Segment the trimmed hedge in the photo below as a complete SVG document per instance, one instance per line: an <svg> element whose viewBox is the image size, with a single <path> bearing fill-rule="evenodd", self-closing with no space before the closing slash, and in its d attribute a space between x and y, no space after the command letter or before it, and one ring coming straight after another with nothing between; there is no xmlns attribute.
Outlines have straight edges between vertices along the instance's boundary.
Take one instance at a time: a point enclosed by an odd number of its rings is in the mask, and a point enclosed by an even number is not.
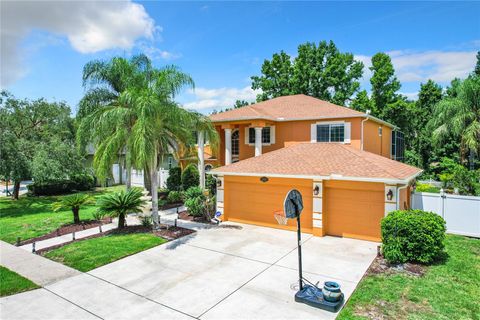
<svg viewBox="0 0 480 320"><path fill-rule="evenodd" d="M183 190L187 190L192 187L198 186L199 184L199 172L195 164L189 164L182 173L181 178Z"/></svg>
<svg viewBox="0 0 480 320"><path fill-rule="evenodd" d="M35 196L52 195L57 195L70 193L76 191L83 191L92 190L95 186L95 180L93 176L86 174L81 174L73 176L70 180L61 180L38 183L33 183L27 186L30 194Z"/></svg>
<svg viewBox="0 0 480 320"><path fill-rule="evenodd" d="M173 167L169 169L169 177L167 178L166 185L168 190L173 191L177 191L181 190L182 181L181 178L181 168L179 167Z"/></svg>
<svg viewBox="0 0 480 320"><path fill-rule="evenodd" d="M432 212L427 212L420 210L397 210L389 213L381 222L382 240L382 248L384 256L390 263L394 263L417 262L427 264L432 262L443 252L446 228L444 219L438 215Z"/></svg>

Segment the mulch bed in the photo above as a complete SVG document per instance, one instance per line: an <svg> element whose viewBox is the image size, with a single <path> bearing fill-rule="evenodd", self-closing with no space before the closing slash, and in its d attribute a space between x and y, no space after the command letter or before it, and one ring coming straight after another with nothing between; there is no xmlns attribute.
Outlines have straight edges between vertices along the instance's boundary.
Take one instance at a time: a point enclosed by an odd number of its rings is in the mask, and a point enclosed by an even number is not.
<svg viewBox="0 0 480 320"><path fill-rule="evenodd" d="M181 202L177 203L168 203L164 205L159 207L159 210L165 210L178 207L183 206L183 203Z"/></svg>
<svg viewBox="0 0 480 320"><path fill-rule="evenodd" d="M143 226L139 225L133 226L127 226L122 229L115 229L104 232L68 242L53 246L41 249L36 251L36 253L41 255L49 251L62 247L71 243L85 240L95 238L97 238L109 235L116 235L138 233L152 233L157 236L166 239L170 241L177 239L196 232L195 230L188 229L180 227L171 226L165 225L161 225L159 230L154 230L150 227Z"/></svg>
<svg viewBox="0 0 480 320"><path fill-rule="evenodd" d="M76 224L73 223L64 225L49 233L35 238L27 239L29 240L20 241L20 246L22 245L29 244L35 242L52 238L63 235L70 234L74 232L82 231L88 229L97 227L101 225L108 224L112 222L112 218L105 218L101 220L93 220L81 221L80 223Z"/></svg>
<svg viewBox="0 0 480 320"><path fill-rule="evenodd" d="M186 211L181 211L180 213L179 211L178 217L179 219L184 220L202 223L207 224L216 225L216 224L210 221L206 220L203 216L199 217L198 217L191 215Z"/></svg>
<svg viewBox="0 0 480 320"><path fill-rule="evenodd" d="M396 274L401 273L419 277L423 275L426 271L427 267L424 265L414 263L392 264L388 263L386 259L382 256L378 255L374 260L367 271L366 275L386 274L390 275L391 274Z"/></svg>

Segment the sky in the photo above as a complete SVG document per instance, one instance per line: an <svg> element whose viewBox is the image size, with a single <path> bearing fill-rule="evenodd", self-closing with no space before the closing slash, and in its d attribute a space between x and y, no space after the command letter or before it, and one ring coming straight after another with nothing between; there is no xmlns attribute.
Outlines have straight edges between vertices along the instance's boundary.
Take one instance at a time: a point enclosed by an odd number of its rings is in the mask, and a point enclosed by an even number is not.
<svg viewBox="0 0 480 320"><path fill-rule="evenodd" d="M66 101L74 113L85 90L82 86L82 68L89 61L96 59L109 59L114 56L130 56L142 52L148 55L158 67L173 64L192 76L195 82L195 91L187 90L176 98L186 107L207 114L212 111L232 106L236 99L254 101L257 93L251 89L251 76L260 74L262 62L281 50L295 57L298 44L332 40L342 52L349 52L366 65L361 83L363 89L369 90L370 57L380 51L390 55L402 87L400 91L414 100L421 84L431 78L445 87L455 77L463 78L473 70L476 60L475 56L480 47L480 2L229 2L213 2L61 1L0 1L1 24L0 87L9 91L17 97L33 99L44 97L52 101Z"/></svg>

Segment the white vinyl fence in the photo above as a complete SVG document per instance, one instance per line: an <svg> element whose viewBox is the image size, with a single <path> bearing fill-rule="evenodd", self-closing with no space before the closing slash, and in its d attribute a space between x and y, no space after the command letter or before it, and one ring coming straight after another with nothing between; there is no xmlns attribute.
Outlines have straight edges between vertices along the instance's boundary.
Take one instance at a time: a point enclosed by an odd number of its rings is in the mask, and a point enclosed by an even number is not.
<svg viewBox="0 0 480 320"><path fill-rule="evenodd" d="M132 185L144 187L144 174L143 170L138 170L132 169L132 175L131 177L132 181ZM160 169L158 172L158 186L161 188L166 188L166 182L169 175L169 171L165 169ZM119 168L118 164L113 164L113 175L115 183L120 183ZM123 170L122 175L122 182L125 183L126 179L126 170Z"/></svg>
<svg viewBox="0 0 480 320"><path fill-rule="evenodd" d="M480 237L480 197L454 195L450 194L420 193L412 193L411 204L413 209L420 209L426 211L431 211L437 213L445 219L448 233L456 234L475 237Z"/></svg>

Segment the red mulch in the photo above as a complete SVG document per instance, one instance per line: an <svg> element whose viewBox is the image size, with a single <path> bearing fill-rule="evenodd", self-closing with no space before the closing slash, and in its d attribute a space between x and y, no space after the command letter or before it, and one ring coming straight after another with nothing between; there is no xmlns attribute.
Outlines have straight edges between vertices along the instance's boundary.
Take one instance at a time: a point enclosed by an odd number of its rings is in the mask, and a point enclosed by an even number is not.
<svg viewBox="0 0 480 320"><path fill-rule="evenodd" d="M134 226L128 226L122 229L115 229L93 235L64 243L46 248L41 249L36 251L37 254L42 254L49 251L59 248L71 243L81 241L88 239L96 238L114 234L120 234L143 233L152 233L157 236L167 239L169 241L171 241L196 232L195 230L188 229L180 227L171 226L165 225L161 225L160 229L155 231L150 227L136 225Z"/></svg>
<svg viewBox="0 0 480 320"><path fill-rule="evenodd" d="M73 223L64 225L49 233L38 237L25 240L20 242L20 245L30 244L31 243L56 237L59 236L88 229L97 227L101 225L107 224L112 222L112 218L105 218L101 220L94 220L82 221L77 224Z"/></svg>
<svg viewBox="0 0 480 320"><path fill-rule="evenodd" d="M199 217L198 217L191 215L186 211L181 211L183 212L179 212L178 217L179 219L184 220L202 223L216 225L216 224L211 222L211 221L206 220L203 216Z"/></svg>
<svg viewBox="0 0 480 320"><path fill-rule="evenodd" d="M419 264L414 263L392 264L388 263L384 257L379 255L374 260L367 271L367 274L386 274L405 273L414 276L422 276L426 271L426 266Z"/></svg>

